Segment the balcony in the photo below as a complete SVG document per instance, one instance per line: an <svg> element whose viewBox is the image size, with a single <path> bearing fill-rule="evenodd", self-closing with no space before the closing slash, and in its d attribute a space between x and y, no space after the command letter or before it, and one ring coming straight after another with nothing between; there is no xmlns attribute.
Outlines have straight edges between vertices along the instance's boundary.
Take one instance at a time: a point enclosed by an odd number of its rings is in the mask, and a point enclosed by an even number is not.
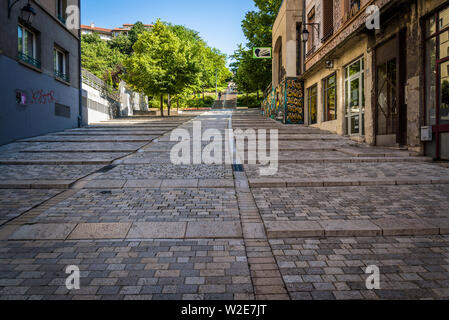
<svg viewBox="0 0 449 320"><path fill-rule="evenodd" d="M55 77L66 82L69 82L69 76L67 74L60 72L56 70L54 72Z"/></svg>
<svg viewBox="0 0 449 320"><path fill-rule="evenodd" d="M34 58L29 56L22 52L19 52L18 54L19 60L33 66L38 69L41 69L41 63L39 60L35 59Z"/></svg>

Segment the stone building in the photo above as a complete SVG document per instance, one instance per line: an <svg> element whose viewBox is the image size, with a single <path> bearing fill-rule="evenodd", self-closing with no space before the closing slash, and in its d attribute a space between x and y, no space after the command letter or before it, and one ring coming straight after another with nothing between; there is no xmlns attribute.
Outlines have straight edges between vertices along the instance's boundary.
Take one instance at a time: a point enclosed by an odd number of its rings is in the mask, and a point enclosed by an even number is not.
<svg viewBox="0 0 449 320"><path fill-rule="evenodd" d="M2 101L0 116L0 145L19 139L77 127L81 124L82 108L80 102L80 55L79 28L69 29L66 25L65 20L71 21L71 17L67 17L66 9L70 4L79 8L79 0L48 0L34 1L21 0L17 1L4 1L5 8L0 10L0 24L2 28L0 32L0 86Z"/></svg>
<svg viewBox="0 0 449 320"><path fill-rule="evenodd" d="M298 21L291 21L288 30L291 37L301 38L302 47L293 54L288 50L280 51L288 62L296 59L304 52L303 68L297 68L298 79L304 82L304 123L325 130L331 131L373 145L407 148L438 159L449 159L449 1L435 0L306 0L304 13L300 6L295 8L296 13L290 13L297 17L304 14L305 23L298 28ZM281 78L276 60L283 61L275 54L279 46L276 41L273 45L274 54L273 69L273 84L279 83ZM278 39L278 32L273 27L273 39ZM430 139L426 139L426 129L431 130ZM278 19L283 15L281 8Z"/></svg>

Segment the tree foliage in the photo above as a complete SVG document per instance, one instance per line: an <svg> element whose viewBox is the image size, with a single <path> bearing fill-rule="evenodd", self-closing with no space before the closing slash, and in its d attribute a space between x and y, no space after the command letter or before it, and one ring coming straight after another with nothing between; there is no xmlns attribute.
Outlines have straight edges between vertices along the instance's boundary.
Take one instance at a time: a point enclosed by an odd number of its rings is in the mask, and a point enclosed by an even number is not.
<svg viewBox="0 0 449 320"><path fill-rule="evenodd" d="M126 56L117 48L111 47L106 41L102 40L98 34L89 34L87 35L82 35L82 47L81 45L83 67L102 79L108 82L111 77L119 71Z"/></svg>
<svg viewBox="0 0 449 320"><path fill-rule="evenodd" d="M252 47L272 47L272 27L276 18L277 14L282 3L282 0L254 0L256 6L259 11L251 11L246 14L245 18L242 22L242 29L248 41L245 47L240 45L232 57L235 61L230 65L235 75L234 79L240 91L247 92L252 92L265 89L271 83L272 67L272 61L268 59L266 60L253 59Z"/></svg>

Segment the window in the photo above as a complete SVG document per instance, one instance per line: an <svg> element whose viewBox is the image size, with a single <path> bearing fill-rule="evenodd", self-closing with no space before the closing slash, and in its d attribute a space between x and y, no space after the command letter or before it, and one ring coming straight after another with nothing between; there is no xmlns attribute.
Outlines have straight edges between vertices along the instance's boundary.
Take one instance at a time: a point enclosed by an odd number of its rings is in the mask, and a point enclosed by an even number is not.
<svg viewBox="0 0 449 320"><path fill-rule="evenodd" d="M311 87L307 89L308 97L308 106L309 124L316 124L317 122L317 106L318 88L317 84L316 84Z"/></svg>
<svg viewBox="0 0 449 320"><path fill-rule="evenodd" d="M27 63L37 68L41 68L41 63L37 60L36 37L35 33L28 29L20 25L18 27L18 56L19 60Z"/></svg>
<svg viewBox="0 0 449 320"><path fill-rule="evenodd" d="M337 119L337 107L336 102L337 104L336 95L336 74L334 74L323 80L324 109L324 121L331 121Z"/></svg>
<svg viewBox="0 0 449 320"><path fill-rule="evenodd" d="M67 0L56 0L57 2L56 8L57 10L56 14L58 19L63 23L65 24L66 20L66 16Z"/></svg>
<svg viewBox="0 0 449 320"><path fill-rule="evenodd" d="M323 18L323 35L322 42L324 42L332 36L333 32L333 17L334 13L333 2L332 0L323 0L323 10L322 8L323 15L322 20Z"/></svg>
<svg viewBox="0 0 449 320"><path fill-rule="evenodd" d="M69 83L69 79L67 69L67 53L62 50L58 48L54 48L54 72L56 77L63 80Z"/></svg>
<svg viewBox="0 0 449 320"><path fill-rule="evenodd" d="M314 53L315 49L315 29L313 25L311 24L315 23L315 7L313 7L309 12L307 17L309 25L308 26L309 38L307 42L307 53L306 55L308 56Z"/></svg>

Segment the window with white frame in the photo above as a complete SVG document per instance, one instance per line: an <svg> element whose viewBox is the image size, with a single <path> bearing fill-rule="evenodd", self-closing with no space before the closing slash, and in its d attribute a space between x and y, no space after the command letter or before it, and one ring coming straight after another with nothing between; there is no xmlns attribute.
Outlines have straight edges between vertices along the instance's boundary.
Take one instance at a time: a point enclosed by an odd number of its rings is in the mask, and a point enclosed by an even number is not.
<svg viewBox="0 0 449 320"><path fill-rule="evenodd" d="M67 53L60 49L56 47L54 49L54 69L55 75L56 77L68 82L69 81L67 64Z"/></svg>
<svg viewBox="0 0 449 320"><path fill-rule="evenodd" d="M19 59L32 65L40 69L40 63L37 59L37 57L36 34L29 29L19 24L18 29L18 55Z"/></svg>

